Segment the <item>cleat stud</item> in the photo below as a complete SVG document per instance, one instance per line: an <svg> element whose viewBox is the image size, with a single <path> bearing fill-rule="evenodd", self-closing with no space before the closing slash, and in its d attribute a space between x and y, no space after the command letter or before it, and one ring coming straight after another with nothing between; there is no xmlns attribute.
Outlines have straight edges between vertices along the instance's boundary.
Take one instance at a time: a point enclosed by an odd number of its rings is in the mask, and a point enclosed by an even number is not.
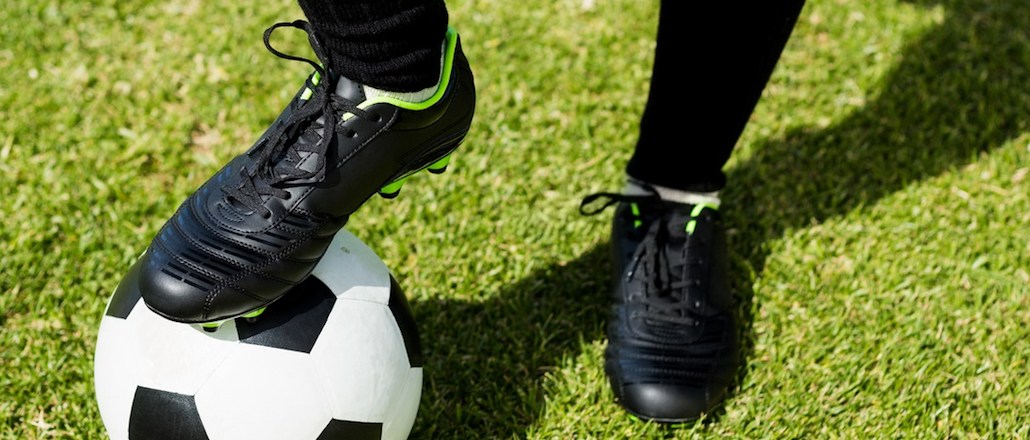
<svg viewBox="0 0 1030 440"><path fill-rule="evenodd" d="M451 158L451 154L447 155L428 166L428 171L434 174L440 174L446 171L446 170Z"/></svg>
<svg viewBox="0 0 1030 440"><path fill-rule="evenodd" d="M221 320L221 321L202 323L200 325L202 329L206 332L211 333L218 331L221 325L225 323L225 320Z"/></svg>
<svg viewBox="0 0 1030 440"><path fill-rule="evenodd" d="M248 320L248 322L252 322L265 311L266 307L262 307L260 308L245 314L242 317Z"/></svg>
<svg viewBox="0 0 1030 440"><path fill-rule="evenodd" d="M407 176L402 178L394 181L381 188L379 192L382 197L389 199L395 198L399 193L402 187L407 179Z"/></svg>

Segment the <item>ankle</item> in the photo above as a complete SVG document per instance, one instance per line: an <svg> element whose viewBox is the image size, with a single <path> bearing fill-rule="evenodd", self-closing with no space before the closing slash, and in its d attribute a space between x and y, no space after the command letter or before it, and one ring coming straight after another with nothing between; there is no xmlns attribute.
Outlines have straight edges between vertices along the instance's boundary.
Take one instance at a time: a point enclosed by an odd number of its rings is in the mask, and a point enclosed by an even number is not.
<svg viewBox="0 0 1030 440"><path fill-rule="evenodd" d="M366 0L299 0L300 5L315 31L318 40L329 56L326 68L355 82L383 90L398 92L415 92L431 86L438 81L439 42L447 33L448 15L444 0L402 0L398 1Z"/></svg>
<svg viewBox="0 0 1030 440"><path fill-rule="evenodd" d="M385 97L392 98L407 102L416 103L426 101L435 94L441 83L444 68L444 64L447 48L447 37L442 41L439 62L439 66L436 83L428 87L419 90L407 92L403 92L363 85L363 91L367 99L371 99L379 97Z"/></svg>

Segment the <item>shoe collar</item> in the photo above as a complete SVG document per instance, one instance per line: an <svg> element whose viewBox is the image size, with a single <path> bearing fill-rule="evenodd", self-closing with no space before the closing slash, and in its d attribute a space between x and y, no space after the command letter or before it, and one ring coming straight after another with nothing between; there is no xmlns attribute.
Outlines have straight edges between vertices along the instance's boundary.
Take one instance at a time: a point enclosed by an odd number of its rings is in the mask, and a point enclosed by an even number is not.
<svg viewBox="0 0 1030 440"><path fill-rule="evenodd" d="M363 86L357 82L343 76L330 73L331 77L337 80L334 93L339 96L355 103L360 103L366 101L366 96Z"/></svg>

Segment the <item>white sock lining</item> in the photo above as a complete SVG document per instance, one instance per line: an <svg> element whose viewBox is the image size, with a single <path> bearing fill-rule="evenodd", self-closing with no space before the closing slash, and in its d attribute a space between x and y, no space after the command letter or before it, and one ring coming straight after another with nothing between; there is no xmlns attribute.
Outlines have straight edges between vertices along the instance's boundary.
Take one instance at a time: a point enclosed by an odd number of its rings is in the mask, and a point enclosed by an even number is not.
<svg viewBox="0 0 1030 440"><path fill-rule="evenodd" d="M624 194L629 195L649 195L653 194L647 188L648 186L654 189L663 200L679 203L696 205L703 204L711 205L717 208L721 202L718 191L710 192L693 192L651 184L629 177L627 177L626 185L624 190Z"/></svg>

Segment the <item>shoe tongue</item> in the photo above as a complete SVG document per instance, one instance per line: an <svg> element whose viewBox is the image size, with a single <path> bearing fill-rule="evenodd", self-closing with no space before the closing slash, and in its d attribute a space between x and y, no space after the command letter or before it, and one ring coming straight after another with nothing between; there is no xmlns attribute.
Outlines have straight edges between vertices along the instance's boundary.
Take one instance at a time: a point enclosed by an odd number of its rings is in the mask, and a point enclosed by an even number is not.
<svg viewBox="0 0 1030 440"><path fill-rule="evenodd" d="M660 226L662 230L658 231L659 236L655 237L660 247L654 261L655 269L667 285L679 282L683 276L683 267L682 254L688 238L686 226L690 220L689 209L682 210L675 207L664 213ZM666 292L673 295L667 301L676 302L683 299L678 297L682 289L671 289Z"/></svg>
<svg viewBox="0 0 1030 440"><path fill-rule="evenodd" d="M340 76L336 85L335 94L353 102L358 103L363 102L366 98L363 87L361 84L342 76Z"/></svg>
<svg viewBox="0 0 1030 440"><path fill-rule="evenodd" d="M689 209L682 210L674 209L668 213L663 226L670 242L677 245L682 244L687 238L686 226L691 219L689 213Z"/></svg>

